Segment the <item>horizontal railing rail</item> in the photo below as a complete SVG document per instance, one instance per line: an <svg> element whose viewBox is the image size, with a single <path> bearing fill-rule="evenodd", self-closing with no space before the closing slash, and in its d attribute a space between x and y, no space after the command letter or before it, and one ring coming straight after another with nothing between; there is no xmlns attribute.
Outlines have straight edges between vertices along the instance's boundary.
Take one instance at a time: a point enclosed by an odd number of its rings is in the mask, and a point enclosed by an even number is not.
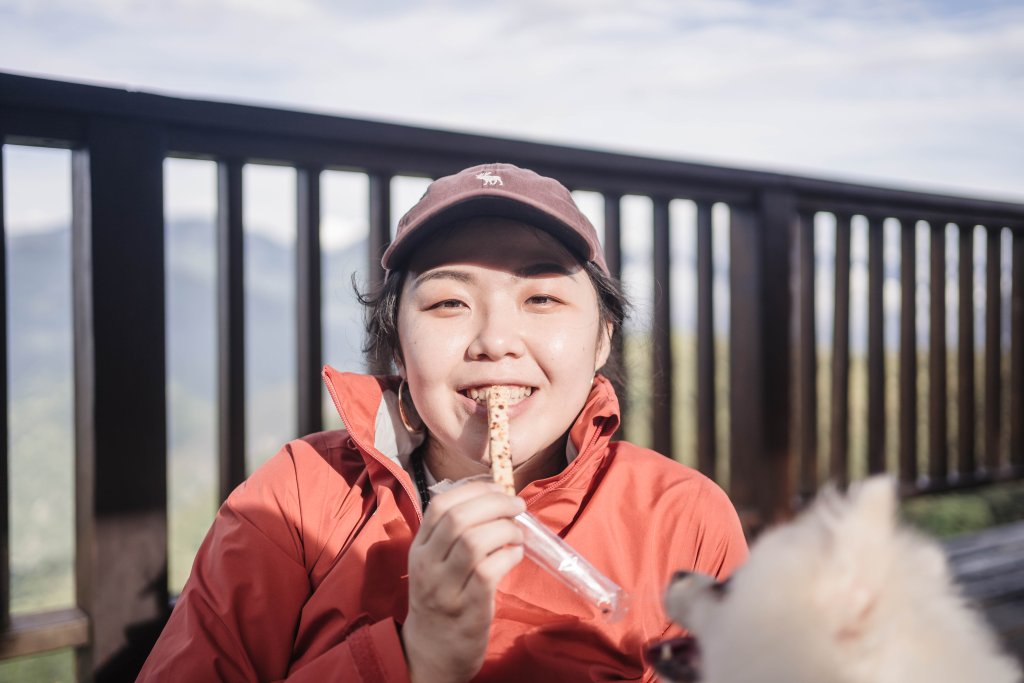
<svg viewBox="0 0 1024 683"><path fill-rule="evenodd" d="M650 377L627 373L620 397L632 381L649 387L651 446L676 457L673 371L670 202L692 199L696 218L696 463L701 470L726 483L750 530L784 516L826 480L849 481L850 246L852 217L864 216L868 227L868 472L886 471L885 430L899 429L898 476L908 494L1023 476L1024 466L1024 204L887 188L769 172L745 170L229 103L207 102L0 74L0 140L7 144L55 146L72 150L76 469L76 608L57 613L10 618L8 580L0 581L1 658L75 646L81 680L123 680L137 670L149 647L129 637L167 618L167 461L163 163L167 157L203 158L217 163L217 231L219 490L222 500L245 476L245 341L243 249L243 167L250 163L272 163L296 168L296 258L297 422L302 433L321 429L321 174L330 169L354 170L367 175L371 282L380 280L379 258L391 235L391 180L398 175L434 177L487 161L509 161L561 179L568 187L602 194L606 256L613 275L621 275L624 263L622 199L630 194L649 197L652 207ZM945 325L945 232L949 223L959 227L961 301L973 301L971 234L976 225L987 230L984 406L1010 404L1008 424L987 408L983 428L984 452L975 453L974 306L960 306L958 325L958 443L970 444L949 457ZM827 466L820 467L817 324L815 313L815 214L836 216L834 312ZM717 454L716 418L726 407L715 386L713 207L716 203L729 207L729 453ZM898 420L888 425L885 410L883 220L898 219L902 234ZM930 225L931 286L927 413L917 407L916 232L919 220ZM1011 319L1001 318L999 269L1002 230L1012 233ZM1001 377L1001 329L1010 328L1009 382ZM7 421L0 416L0 470L7 482ZM930 438L922 469L916 426L927 416ZM9 537L4 523L0 562L1 580L9 573ZM6 309L0 311L0 352L7 346ZM6 485L0 495L0 522L7 521ZM6 379L6 353L0 353L0 379Z"/></svg>

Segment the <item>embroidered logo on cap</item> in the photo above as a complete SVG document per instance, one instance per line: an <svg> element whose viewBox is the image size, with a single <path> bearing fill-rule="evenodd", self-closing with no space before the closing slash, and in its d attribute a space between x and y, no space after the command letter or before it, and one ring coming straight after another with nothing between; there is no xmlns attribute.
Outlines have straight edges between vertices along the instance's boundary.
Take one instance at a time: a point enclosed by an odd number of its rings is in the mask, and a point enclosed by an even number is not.
<svg viewBox="0 0 1024 683"><path fill-rule="evenodd" d="M475 177L483 181L484 181L484 187L491 186L503 185L503 182L500 176L492 174L492 171L485 171L476 175Z"/></svg>

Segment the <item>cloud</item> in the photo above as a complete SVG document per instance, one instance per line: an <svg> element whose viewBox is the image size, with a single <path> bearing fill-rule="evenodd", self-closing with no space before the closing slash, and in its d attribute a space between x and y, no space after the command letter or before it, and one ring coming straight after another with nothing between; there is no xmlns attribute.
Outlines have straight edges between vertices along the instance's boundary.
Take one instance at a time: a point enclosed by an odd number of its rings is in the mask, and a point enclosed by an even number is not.
<svg viewBox="0 0 1024 683"><path fill-rule="evenodd" d="M5 68L219 99L231 99L654 155L981 194L1024 197L1024 167L1016 158L1024 129L1024 8L1001 2L817 2L810 0L637 0L527 0L517 3L333 3L322 0L282 3L268 0L54 1L46 4L0 1L0 61Z"/></svg>

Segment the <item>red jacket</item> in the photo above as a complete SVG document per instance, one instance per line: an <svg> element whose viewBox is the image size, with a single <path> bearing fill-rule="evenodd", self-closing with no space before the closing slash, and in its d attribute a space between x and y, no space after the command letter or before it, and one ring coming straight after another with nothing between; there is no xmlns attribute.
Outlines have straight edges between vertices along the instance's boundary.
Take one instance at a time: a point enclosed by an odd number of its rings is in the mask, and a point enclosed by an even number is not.
<svg viewBox="0 0 1024 683"><path fill-rule="evenodd" d="M390 379L339 373L327 367L323 376L348 430L318 433L289 443L228 497L198 552L191 575L164 630L139 676L139 681L409 681L397 628L407 615L407 552L422 517L412 482L401 464L413 446L394 414L394 385ZM531 512L630 594L631 609L619 623L607 624L587 603L526 559L500 584L486 661L476 681L653 680L640 659L645 642L679 632L662 611L661 596L673 571L684 568L722 577L746 559L746 545L735 511L724 493L705 476L652 451L609 439L619 424L618 403L609 383L600 376L569 436L577 455L558 476L532 482L520 494Z"/></svg>

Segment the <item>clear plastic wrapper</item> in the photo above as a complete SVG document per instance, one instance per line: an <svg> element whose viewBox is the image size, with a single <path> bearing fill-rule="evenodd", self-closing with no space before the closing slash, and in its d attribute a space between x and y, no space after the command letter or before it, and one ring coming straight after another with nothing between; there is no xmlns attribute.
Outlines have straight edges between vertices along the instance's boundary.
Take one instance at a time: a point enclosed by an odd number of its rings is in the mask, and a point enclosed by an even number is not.
<svg viewBox="0 0 1024 683"><path fill-rule="evenodd" d="M528 512L522 512L514 518L524 532L526 556L557 578L564 584L589 602L609 621L614 622L622 618L628 609L628 597L624 590L596 569L563 540Z"/></svg>
<svg viewBox="0 0 1024 683"><path fill-rule="evenodd" d="M526 556L592 605L610 622L616 622L624 616L629 606L628 595L624 590L594 567L562 539L528 512L522 512L513 519L524 530L524 543ZM490 477L472 477L456 482L446 480L429 487L433 493L440 493L468 482L478 480L490 480Z"/></svg>

